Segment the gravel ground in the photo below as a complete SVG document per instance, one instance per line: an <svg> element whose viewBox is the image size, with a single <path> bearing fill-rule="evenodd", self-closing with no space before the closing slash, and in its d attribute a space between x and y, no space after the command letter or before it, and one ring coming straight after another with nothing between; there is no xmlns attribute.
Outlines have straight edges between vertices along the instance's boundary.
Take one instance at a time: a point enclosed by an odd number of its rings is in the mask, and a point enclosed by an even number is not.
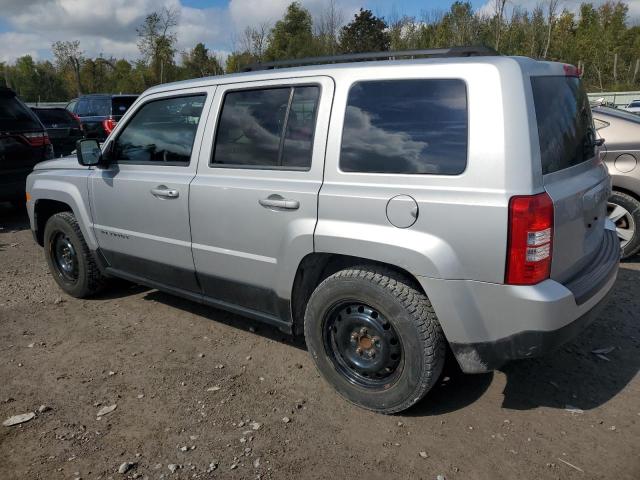
<svg viewBox="0 0 640 480"><path fill-rule="evenodd" d="M364 411L345 402L319 377L301 341L249 320L138 286L122 284L93 300L76 300L61 293L48 273L41 248L33 242L25 215L0 204L0 420L34 411L36 417L18 426L0 426L0 479L197 478L351 478L498 479L640 479L640 262L623 263L613 297L599 319L572 343L545 358L516 362L492 374L467 376L450 364L440 383L423 401L402 415L384 416ZM100 409L117 405L114 411L98 416Z"/></svg>

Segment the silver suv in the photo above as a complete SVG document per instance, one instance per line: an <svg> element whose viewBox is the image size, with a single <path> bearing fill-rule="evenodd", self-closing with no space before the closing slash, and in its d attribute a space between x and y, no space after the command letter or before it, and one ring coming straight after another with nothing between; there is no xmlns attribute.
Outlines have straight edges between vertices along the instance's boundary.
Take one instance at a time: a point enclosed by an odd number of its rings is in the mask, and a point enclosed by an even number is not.
<svg viewBox="0 0 640 480"><path fill-rule="evenodd" d="M58 285L71 296L86 297L102 288L105 277L119 277L274 325L287 333L304 334L308 350L321 373L347 401L384 413L400 412L420 400L437 382L449 348L464 372L487 372L511 360L541 355L571 338L592 319L617 279L620 248L613 224L605 217L611 179L599 157L589 103L575 68L567 65L460 51L410 52L434 58L339 63L289 68L281 67L157 86L142 94L100 148L94 139L79 142L78 157L40 163L27 181L31 227Z"/></svg>

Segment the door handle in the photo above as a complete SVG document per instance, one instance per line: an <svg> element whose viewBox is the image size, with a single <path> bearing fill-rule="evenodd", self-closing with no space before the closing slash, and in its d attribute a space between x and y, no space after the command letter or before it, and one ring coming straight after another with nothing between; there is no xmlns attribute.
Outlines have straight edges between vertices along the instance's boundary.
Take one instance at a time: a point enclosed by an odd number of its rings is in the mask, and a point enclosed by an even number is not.
<svg viewBox="0 0 640 480"><path fill-rule="evenodd" d="M259 199L259 203L262 207L278 210L297 210L301 204L296 200L288 200L279 195L271 195L264 199Z"/></svg>
<svg viewBox="0 0 640 480"><path fill-rule="evenodd" d="M175 189L168 189L166 186L162 185L158 187L150 190L151 194L157 197L166 198L175 198L179 197L179 191Z"/></svg>

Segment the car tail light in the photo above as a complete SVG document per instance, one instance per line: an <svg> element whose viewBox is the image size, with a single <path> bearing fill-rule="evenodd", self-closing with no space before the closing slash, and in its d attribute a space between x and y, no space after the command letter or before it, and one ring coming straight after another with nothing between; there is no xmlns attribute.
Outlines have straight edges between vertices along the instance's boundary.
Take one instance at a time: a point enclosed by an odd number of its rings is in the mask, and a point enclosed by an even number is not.
<svg viewBox="0 0 640 480"><path fill-rule="evenodd" d="M573 65L567 64L563 64L563 68L564 70L565 76L576 77L581 77L582 73L581 69Z"/></svg>
<svg viewBox="0 0 640 480"><path fill-rule="evenodd" d="M107 134L110 134L113 130L117 124L117 122L112 118L110 117L108 118L102 122L103 126L104 129Z"/></svg>
<svg viewBox="0 0 640 480"><path fill-rule="evenodd" d="M546 192L536 195L511 197L509 205L508 248L506 267L505 283L513 285L533 285L549 278L552 258L553 224L554 212L552 199Z"/></svg>
<svg viewBox="0 0 640 480"><path fill-rule="evenodd" d="M72 112L69 112L70 115L74 118L78 125L78 127L81 131L82 129L82 123L80 117L76 114Z"/></svg>
<svg viewBox="0 0 640 480"><path fill-rule="evenodd" d="M21 134L21 135L28 144L32 146L37 147L43 146L51 144L48 134L45 132L29 132Z"/></svg>

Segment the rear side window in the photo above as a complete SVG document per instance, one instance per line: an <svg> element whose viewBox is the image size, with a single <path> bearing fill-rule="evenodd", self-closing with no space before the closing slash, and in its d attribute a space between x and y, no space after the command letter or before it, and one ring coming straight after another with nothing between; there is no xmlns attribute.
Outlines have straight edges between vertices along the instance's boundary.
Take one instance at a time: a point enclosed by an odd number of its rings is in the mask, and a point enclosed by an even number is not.
<svg viewBox="0 0 640 480"><path fill-rule="evenodd" d="M128 109L135 101L138 98L134 96L124 96L120 97L113 97L111 103L112 101L112 115L123 115Z"/></svg>
<svg viewBox="0 0 640 480"><path fill-rule="evenodd" d="M465 170L467 161L468 125L466 86L461 79L418 79L414 80L393 80L360 82L353 85L349 93L343 132L340 161L341 170L347 172L405 174L429 174L452 175L460 174Z"/></svg>
<svg viewBox="0 0 640 480"><path fill-rule="evenodd" d="M313 139L320 88L316 86L298 86L290 87L246 90L229 92L225 96L216 137L213 160L212 165L252 168L291 169L309 170L311 164Z"/></svg>
<svg viewBox="0 0 640 480"><path fill-rule="evenodd" d="M10 94L6 95L0 94L0 131L27 131L32 130L42 131L42 126L36 117L29 108L22 104L14 95Z"/></svg>
<svg viewBox="0 0 640 480"><path fill-rule="evenodd" d="M195 95L191 96L177 97L151 101L145 104L138 110L119 135L114 144L113 149L114 158L119 161L139 163L152 163L174 165L189 165L195 137L206 95Z"/></svg>
<svg viewBox="0 0 640 480"><path fill-rule="evenodd" d="M543 175L562 170L579 164L592 158L595 154L595 131L588 98L579 78L563 76L531 77Z"/></svg>
<svg viewBox="0 0 640 480"><path fill-rule="evenodd" d="M67 110L63 109L34 109L34 111L41 121L46 127L50 127L53 125L66 126L71 125L75 126L76 124L75 120Z"/></svg>

